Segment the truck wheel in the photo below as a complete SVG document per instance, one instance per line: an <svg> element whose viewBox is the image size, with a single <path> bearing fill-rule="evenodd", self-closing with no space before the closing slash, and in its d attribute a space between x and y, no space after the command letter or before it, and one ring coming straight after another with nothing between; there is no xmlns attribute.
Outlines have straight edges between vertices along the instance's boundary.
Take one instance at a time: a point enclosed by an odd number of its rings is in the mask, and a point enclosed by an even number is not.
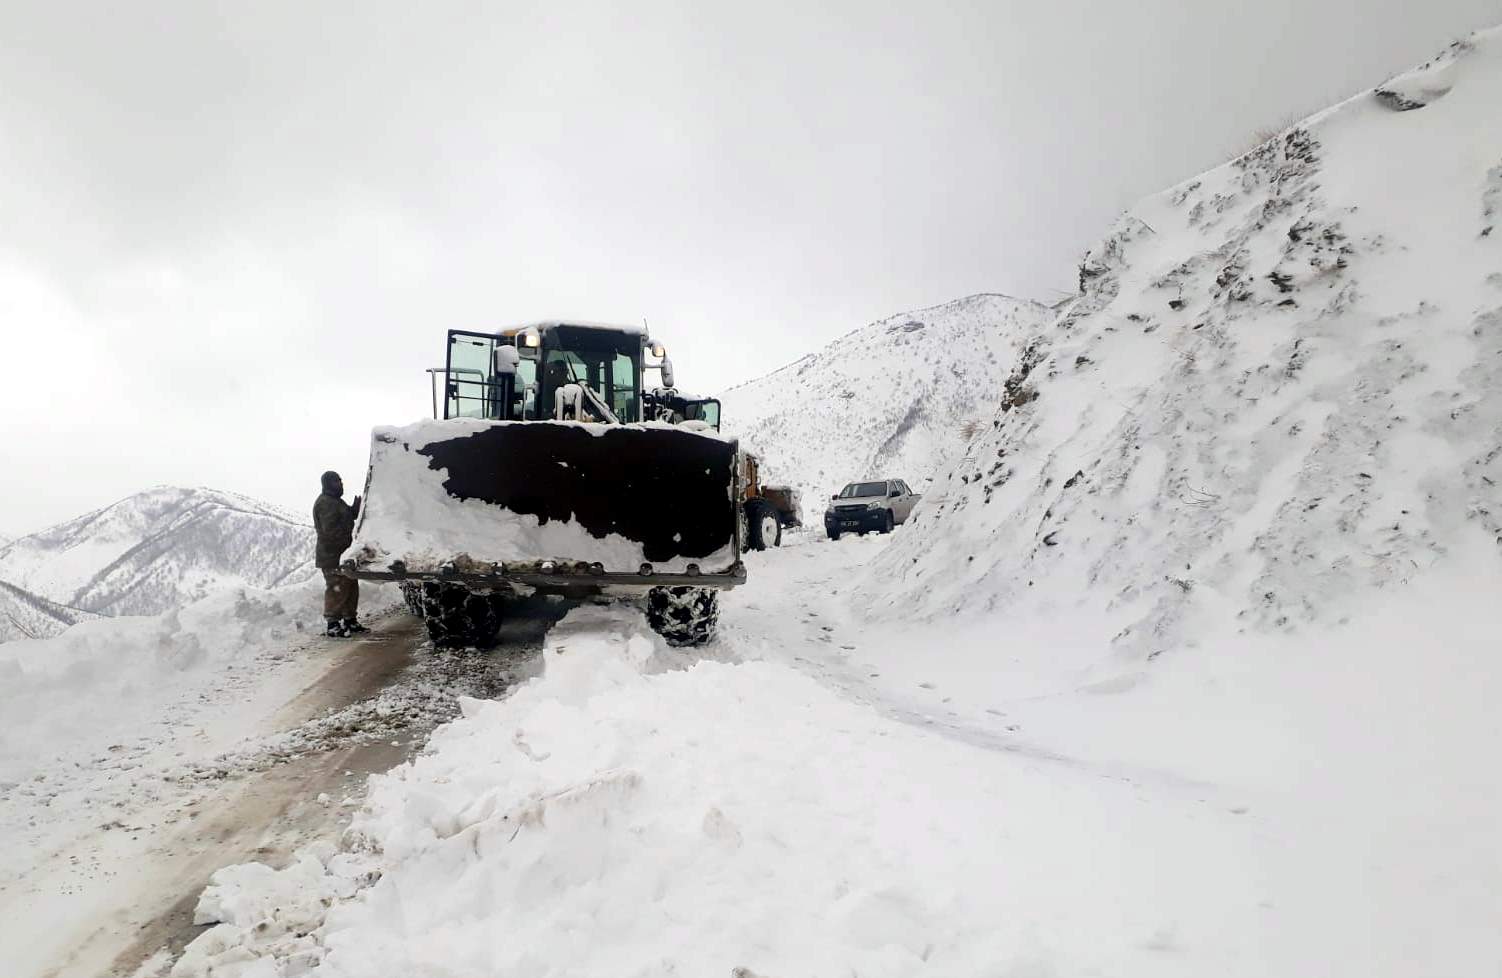
<svg viewBox="0 0 1502 978"><path fill-rule="evenodd" d="M772 505L761 499L752 499L744 506L747 523L747 537L748 549L760 551L780 545L781 523L779 515Z"/></svg>
<svg viewBox="0 0 1502 978"><path fill-rule="evenodd" d="M716 633L719 613L717 589L688 586L658 586L650 589L647 596L646 614L649 626L673 646L698 646L709 642Z"/></svg>
<svg viewBox="0 0 1502 978"><path fill-rule="evenodd" d="M475 591L463 585L438 581L426 581L421 584L421 611L430 639L435 647L470 647L487 648L494 644L501 622L501 594Z"/></svg>
<svg viewBox="0 0 1502 978"><path fill-rule="evenodd" d="M885 515L883 525L880 532L885 534L893 531L895 524L895 520L892 511L888 510Z"/></svg>

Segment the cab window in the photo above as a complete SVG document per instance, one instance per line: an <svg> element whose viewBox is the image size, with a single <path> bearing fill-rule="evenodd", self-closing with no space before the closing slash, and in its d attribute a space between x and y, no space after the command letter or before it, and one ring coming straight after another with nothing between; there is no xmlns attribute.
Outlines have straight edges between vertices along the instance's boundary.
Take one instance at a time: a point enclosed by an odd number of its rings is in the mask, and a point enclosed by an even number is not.
<svg viewBox="0 0 1502 978"><path fill-rule="evenodd" d="M494 338L484 335L450 331L446 370L446 389L445 418L486 418L494 416L490 410L494 347Z"/></svg>
<svg viewBox="0 0 1502 978"><path fill-rule="evenodd" d="M687 405L685 411L686 419L702 421L718 430L720 426L720 402L716 400L708 400L700 402L692 402Z"/></svg>
<svg viewBox="0 0 1502 978"><path fill-rule="evenodd" d="M542 368L537 390L536 417L548 418L553 414L556 391L565 384L574 383L586 384L605 402L621 422L632 422L640 419L640 380L637 369L641 342L637 334L604 332L559 325L544 336Z"/></svg>

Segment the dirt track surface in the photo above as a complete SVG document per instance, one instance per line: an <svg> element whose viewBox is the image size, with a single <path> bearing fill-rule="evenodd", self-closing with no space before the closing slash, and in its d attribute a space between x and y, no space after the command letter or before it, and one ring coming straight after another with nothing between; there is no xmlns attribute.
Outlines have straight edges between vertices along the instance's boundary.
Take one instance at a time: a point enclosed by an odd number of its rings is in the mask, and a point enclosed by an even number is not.
<svg viewBox="0 0 1502 978"><path fill-rule="evenodd" d="M542 637L566 609L558 603L541 600L517 603L508 616L496 649L433 652L418 621L404 614L386 616L362 640L320 643L308 653L327 656L330 665L277 709L262 728L272 732L212 761L183 769L182 791L47 857L6 899L42 900L56 905L48 915L60 925L48 935L11 935L7 940L36 940L16 977L133 976L149 961L152 975L204 929L191 923L198 896L212 874L223 866L252 861L284 866L297 849L319 840L337 840L362 801L367 775L388 770L421 749L432 729L456 715L459 696L494 697L538 669Z"/></svg>

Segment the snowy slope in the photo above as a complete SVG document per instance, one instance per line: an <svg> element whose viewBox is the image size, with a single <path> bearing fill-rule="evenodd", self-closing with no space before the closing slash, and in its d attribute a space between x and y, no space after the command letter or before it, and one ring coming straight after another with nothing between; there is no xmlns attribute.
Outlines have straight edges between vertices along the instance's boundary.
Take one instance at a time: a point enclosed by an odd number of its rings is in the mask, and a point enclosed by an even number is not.
<svg viewBox="0 0 1502 978"><path fill-rule="evenodd" d="M928 616L1000 612L1010 621L1067 621L1137 660L1187 644L1221 625L1279 630L1342 621L1385 589L1400 588L1477 536L1491 541L1502 527L1502 232L1502 35L1495 29L1458 44L1422 68L1313 117L1240 158L1137 205L1081 264L1082 296L1012 360L1012 378L995 421L873 567L864 607L884 616L896 595Z"/></svg>
<svg viewBox="0 0 1502 978"><path fill-rule="evenodd" d="M1001 383L1020 348L1019 341L1050 317L1047 306L1002 295L983 294L896 316L863 327L772 373L722 393L723 427L763 457L765 481L795 485L803 492L805 521L817 525L825 500L848 481L875 477L902 478L918 489L965 448L969 439L990 420Z"/></svg>
<svg viewBox="0 0 1502 978"><path fill-rule="evenodd" d="M91 613L64 606L40 597L4 581L0 581L0 643L23 638L49 638L80 621L98 617Z"/></svg>
<svg viewBox="0 0 1502 978"><path fill-rule="evenodd" d="M139 493L103 509L18 540L0 549L0 578L61 604L105 615L155 614L198 598L215 589L230 586L273 587L311 576L312 530L304 522L247 497L212 490L162 487Z"/></svg>

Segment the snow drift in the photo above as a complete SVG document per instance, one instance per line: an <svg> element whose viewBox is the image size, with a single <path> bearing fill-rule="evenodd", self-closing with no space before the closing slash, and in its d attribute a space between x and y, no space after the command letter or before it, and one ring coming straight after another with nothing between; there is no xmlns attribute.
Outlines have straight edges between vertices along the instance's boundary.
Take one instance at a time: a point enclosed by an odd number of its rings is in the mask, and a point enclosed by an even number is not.
<svg viewBox="0 0 1502 978"><path fill-rule="evenodd" d="M903 478L917 490L966 450L969 440L989 423L998 390L1026 338L1051 316L1046 305L1001 295L983 294L897 315L865 326L768 375L734 387L721 395L725 429L762 456L766 482L791 484L802 490L805 523L816 526L829 497L846 483L866 478Z"/></svg>
<svg viewBox="0 0 1502 978"><path fill-rule="evenodd" d="M280 646L320 631L322 584L309 583L277 589L226 589L159 616L85 620L51 638L12 641L0 645L0 679L3 683L5 724L0 729L0 784L23 781L47 770L68 771L80 759L100 752L139 728L170 728L173 708L199 685L218 678L227 665L243 660L253 651Z"/></svg>
<svg viewBox="0 0 1502 978"><path fill-rule="evenodd" d="M1086 620L1130 657L1147 657L1196 639L1195 615L1260 630L1339 622L1383 589L1401 585L1441 561L1469 534L1499 535L1502 469L1502 188L1502 31L1492 30L1458 43L1433 62L1307 120L1234 161L1136 205L1079 266L1082 295L1015 357L995 420L873 568L867 609L880 617L901 594L928 616L1001 612L1011 619Z"/></svg>

